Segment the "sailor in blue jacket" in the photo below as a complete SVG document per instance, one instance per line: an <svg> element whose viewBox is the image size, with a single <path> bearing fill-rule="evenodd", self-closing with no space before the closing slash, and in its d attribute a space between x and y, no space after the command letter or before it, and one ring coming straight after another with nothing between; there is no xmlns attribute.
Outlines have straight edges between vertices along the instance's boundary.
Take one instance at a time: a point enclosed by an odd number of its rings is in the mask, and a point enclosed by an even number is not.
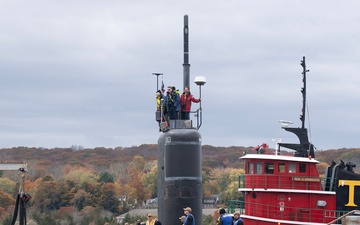
<svg viewBox="0 0 360 225"><path fill-rule="evenodd" d="M233 219L232 215L228 214L226 214L226 212L224 208L220 208L219 211L220 216L217 222L217 225L233 225Z"/></svg>
<svg viewBox="0 0 360 225"><path fill-rule="evenodd" d="M234 225L244 225L244 223L242 219L240 217L240 212L236 211L234 214L233 219L234 221Z"/></svg>
<svg viewBox="0 0 360 225"><path fill-rule="evenodd" d="M192 211L190 207L186 207L185 209L184 207L184 213L186 216L184 220L184 225L195 225L195 219L193 215L191 214L191 210Z"/></svg>
<svg viewBox="0 0 360 225"><path fill-rule="evenodd" d="M178 118L178 114L180 110L180 97L178 93L176 92L175 87L173 87L169 86L167 90L167 94L164 99L164 105L162 106L166 107L168 115L170 120L177 120Z"/></svg>

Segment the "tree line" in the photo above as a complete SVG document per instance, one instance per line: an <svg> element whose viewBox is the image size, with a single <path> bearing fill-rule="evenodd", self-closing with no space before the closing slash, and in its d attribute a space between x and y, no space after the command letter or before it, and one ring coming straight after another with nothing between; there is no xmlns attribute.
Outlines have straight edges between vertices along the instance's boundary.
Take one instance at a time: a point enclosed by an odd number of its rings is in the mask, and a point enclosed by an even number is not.
<svg viewBox="0 0 360 225"><path fill-rule="evenodd" d="M6 149L0 149L0 161L15 162L23 161L28 163L28 169L24 185L27 192L33 197L29 203L29 216L39 224L56 224L66 219L69 224L89 224L90 216L98 215L90 223L101 224L113 222L114 216L124 213L135 207L144 207L146 200L156 197L157 189L157 145L142 145L137 147L111 149L107 148L81 149L70 148L66 149L50 149L21 147ZM237 191L238 176L244 172L242 163L239 159L244 151L250 152L252 147L223 147L203 146L202 150L203 160L202 174L203 182L203 197L219 196L220 203L226 204L229 199L238 199L242 196ZM1 171L0 176L0 221L6 224L12 214L19 185L19 173L15 172ZM340 149L336 150L315 152L318 160L322 160L318 167L321 172L327 165L331 163L330 158L334 160L341 159L359 159L360 149Z"/></svg>

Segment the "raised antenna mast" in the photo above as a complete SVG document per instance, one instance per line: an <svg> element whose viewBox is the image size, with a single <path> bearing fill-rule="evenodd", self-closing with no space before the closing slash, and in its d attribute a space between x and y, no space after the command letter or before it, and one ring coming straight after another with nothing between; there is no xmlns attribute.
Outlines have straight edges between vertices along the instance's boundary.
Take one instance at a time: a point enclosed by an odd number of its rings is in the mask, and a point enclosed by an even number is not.
<svg viewBox="0 0 360 225"><path fill-rule="evenodd" d="M301 90L303 97L303 102L302 115L300 115L300 119L302 122L302 127L297 127L299 128L283 126L281 127L287 131L294 133L299 139L300 143L299 144L287 143L279 143L278 146L279 146L278 150L280 150L280 147L284 147L290 149L295 150L295 156L302 157L306 157L310 156L315 159L314 146L309 142L307 130L305 127L305 118L306 96L306 72L309 72L309 70L306 70L305 57L303 57L303 59L300 64L303 68L303 86Z"/></svg>
<svg viewBox="0 0 360 225"><path fill-rule="evenodd" d="M183 90L184 90L186 86L190 87L190 73L189 54L189 34L188 19L188 15L184 15L184 27L183 31L184 37L184 54L183 73Z"/></svg>
<svg viewBox="0 0 360 225"><path fill-rule="evenodd" d="M305 56L303 56L303 59L300 64L303 68L303 73L302 71L303 77L303 86L301 90L302 95L303 99L302 115L301 113L300 118L300 119L302 122L302 127L304 130L305 126L305 118L306 100L306 73L310 71L306 69Z"/></svg>

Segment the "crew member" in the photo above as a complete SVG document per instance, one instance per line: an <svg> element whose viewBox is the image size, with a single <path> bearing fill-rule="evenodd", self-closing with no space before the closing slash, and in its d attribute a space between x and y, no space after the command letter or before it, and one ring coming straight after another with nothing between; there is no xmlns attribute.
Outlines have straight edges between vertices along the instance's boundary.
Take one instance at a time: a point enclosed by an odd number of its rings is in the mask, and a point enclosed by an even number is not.
<svg viewBox="0 0 360 225"><path fill-rule="evenodd" d="M184 207L184 213L186 216L184 220L184 225L195 225L195 219L193 215L191 213L192 209L190 207L186 207L185 209Z"/></svg>
<svg viewBox="0 0 360 225"><path fill-rule="evenodd" d="M199 99L194 98L190 91L189 87L188 86L184 88L184 91L180 98L181 112L181 117L179 117L183 120L189 120L190 117L189 114L191 110L191 106L192 102L193 102L197 103L201 101L200 97Z"/></svg>
<svg viewBox="0 0 360 225"><path fill-rule="evenodd" d="M234 214L233 219L233 224L236 225L244 225L244 223L242 219L240 217L240 212L236 211Z"/></svg>
<svg viewBox="0 0 360 225"><path fill-rule="evenodd" d="M220 217L218 218L217 225L232 225L233 223L233 219L231 215L227 214L226 213L225 209L224 208L220 208L219 211Z"/></svg>
<svg viewBox="0 0 360 225"><path fill-rule="evenodd" d="M155 225L155 221L152 214L148 214L147 216L148 220L146 221L146 225Z"/></svg>
<svg viewBox="0 0 360 225"><path fill-rule="evenodd" d="M166 107L169 119L172 120L176 120L178 119L178 115L177 115L180 109L180 102L179 95L174 91L173 90L174 87L169 86L167 90L167 94L164 99L164 107Z"/></svg>

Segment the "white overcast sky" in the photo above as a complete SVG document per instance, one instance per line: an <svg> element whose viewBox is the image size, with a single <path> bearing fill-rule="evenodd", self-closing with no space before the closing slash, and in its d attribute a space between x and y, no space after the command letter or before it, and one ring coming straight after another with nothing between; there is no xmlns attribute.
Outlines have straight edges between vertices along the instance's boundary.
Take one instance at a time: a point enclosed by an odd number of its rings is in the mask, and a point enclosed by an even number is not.
<svg viewBox="0 0 360 225"><path fill-rule="evenodd" d="M202 89L203 124L200 130L204 144L219 146L255 146L264 142L274 147L273 138L282 138L284 142L298 142L293 134L283 131L277 121L281 119L293 121L295 127L300 126L302 74L301 59L305 56L309 72L307 78L307 90L308 110L306 125L309 130L312 143L319 149L359 147L360 119L360 2L356 0L339 1L329 0L282 0L242 1L238 0L218 1L212 0L200 1L130 0L82 1L36 0L32 1L0 0L0 148L21 146L54 148L80 145L87 148L100 147L124 147L156 143L160 135L154 116L155 108L156 77L152 72L162 72L165 86L172 85L182 90L183 62L183 18L186 13L189 17L190 40L191 90L195 97L199 97L199 89L193 82L195 76L206 76L207 82ZM199 104L193 104L194 110Z"/></svg>

